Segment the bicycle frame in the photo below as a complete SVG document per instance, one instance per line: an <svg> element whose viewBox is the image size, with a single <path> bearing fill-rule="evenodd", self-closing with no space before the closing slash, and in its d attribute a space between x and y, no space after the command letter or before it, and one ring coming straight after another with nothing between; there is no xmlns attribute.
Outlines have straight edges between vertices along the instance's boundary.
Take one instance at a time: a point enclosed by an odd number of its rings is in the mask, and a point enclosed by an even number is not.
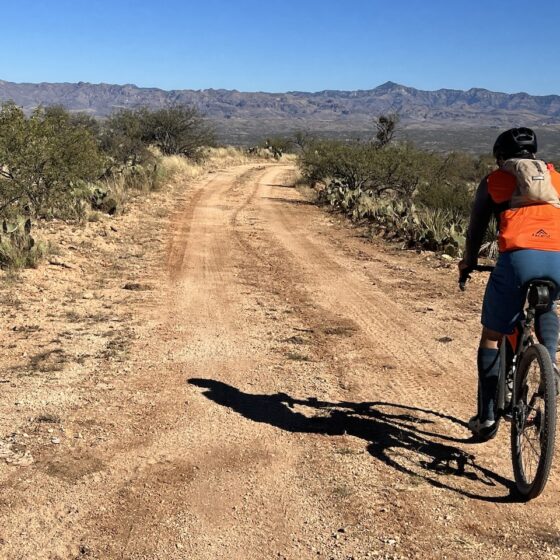
<svg viewBox="0 0 560 560"><path fill-rule="evenodd" d="M537 294L537 299L530 296L530 290L533 285L529 284L527 291L526 300L528 304L523 318L519 320L512 334L504 335L500 347L500 369L496 405L498 416L510 417L512 413L511 404L517 402L518 396L515 392L517 385L515 377L518 365L525 351L534 344L533 333L533 328L537 307L544 304L540 300L541 295Z"/></svg>
<svg viewBox="0 0 560 560"><path fill-rule="evenodd" d="M538 312L549 312L552 300L558 292L558 285L550 279L541 277L533 280L525 286L524 314L517 324L513 333L502 337L499 347L499 367L498 384L494 402L496 423L481 441L486 441L496 435L502 417L511 421L511 447L513 471L517 489L524 500L536 498L543 490L547 482L554 455L556 424L556 414L557 380L549 352L541 342L537 344L532 332ZM459 280L460 289L464 289L470 273L470 269L462 269ZM481 266L472 270L482 270Z"/></svg>
<svg viewBox="0 0 560 560"><path fill-rule="evenodd" d="M526 313L526 318L519 321L513 333L508 335L504 335L500 344L500 370L498 384L498 392L496 404L499 417L510 417L512 413L511 407L512 402L516 402L517 395L514 394L516 385L515 378L517 366L520 362L522 356L526 349L533 344L532 326L534 321L535 309L529 306Z"/></svg>

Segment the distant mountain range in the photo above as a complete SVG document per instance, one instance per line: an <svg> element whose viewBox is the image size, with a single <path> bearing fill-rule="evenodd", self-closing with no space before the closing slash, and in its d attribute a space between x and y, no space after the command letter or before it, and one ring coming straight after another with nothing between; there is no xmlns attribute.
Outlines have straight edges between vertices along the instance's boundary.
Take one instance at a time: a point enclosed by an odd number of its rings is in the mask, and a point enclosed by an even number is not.
<svg viewBox="0 0 560 560"><path fill-rule="evenodd" d="M12 100L29 111L39 105L60 104L73 111L84 111L99 117L106 116L118 109L142 107L160 108L170 104L183 103L194 105L214 121L220 134L243 143L258 135L290 132L296 129L306 129L322 133L355 134L372 129L372 119L380 114L390 112L399 113L403 130L445 130L469 127L499 128L522 125L560 129L560 95L533 96L526 93L506 94L475 88L466 91L446 89L425 91L389 82L370 90L346 91L330 90L312 93L302 92L270 93L258 92L251 93L232 90L163 90L155 88L141 88L130 84L122 85L80 83L14 83L0 80L0 101Z"/></svg>

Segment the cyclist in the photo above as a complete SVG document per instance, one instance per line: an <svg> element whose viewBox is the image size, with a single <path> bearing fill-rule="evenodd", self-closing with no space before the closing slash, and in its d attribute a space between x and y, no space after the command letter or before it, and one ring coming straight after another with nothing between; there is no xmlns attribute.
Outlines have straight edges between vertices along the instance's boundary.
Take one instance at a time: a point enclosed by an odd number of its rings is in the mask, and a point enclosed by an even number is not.
<svg viewBox="0 0 560 560"><path fill-rule="evenodd" d="M460 272L476 266L482 241L492 215L497 217L499 225L498 242L500 254L495 267L488 281L483 301L481 321L483 327L477 356L478 378L478 400L477 413L469 422L469 429L478 440L485 441L494 437L497 431L497 423L493 412L499 372L499 352L498 347L503 335L512 333L522 313L525 295L523 287L527 282L535 278L548 278L560 285L560 205L547 202L511 203L517 184L516 176L502 169L507 159L513 158L534 159L537 151L537 141L535 133L530 128L514 128L501 133L495 141L493 152L498 168L483 179L476 192L468 230L464 257L458 265ZM559 326L555 303L548 310L538 313L535 322L535 330L538 339L547 349L555 365ZM547 164L551 180L556 193L560 193L560 173L556 172L551 164Z"/></svg>

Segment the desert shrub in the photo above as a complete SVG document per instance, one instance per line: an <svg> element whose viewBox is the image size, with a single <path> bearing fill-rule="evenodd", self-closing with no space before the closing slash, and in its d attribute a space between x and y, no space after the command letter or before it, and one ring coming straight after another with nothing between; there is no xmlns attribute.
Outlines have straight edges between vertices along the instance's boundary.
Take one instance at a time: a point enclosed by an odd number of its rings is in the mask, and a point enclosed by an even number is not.
<svg viewBox="0 0 560 560"><path fill-rule="evenodd" d="M366 191L375 196L392 196L411 201L419 188L431 181L434 168L437 164L437 155L416 149L411 143L403 143L383 147L379 149L374 150L373 155L374 174L365 185Z"/></svg>
<svg viewBox="0 0 560 560"><path fill-rule="evenodd" d="M346 143L334 140L317 140L308 149L299 154L298 162L303 178L313 184L323 182L336 181L340 184L351 189L360 188L369 180L375 176L375 166L373 160L375 150L371 144L359 143Z"/></svg>
<svg viewBox="0 0 560 560"><path fill-rule="evenodd" d="M431 208L444 208L465 217L469 215L475 190L480 180L494 168L495 164L492 156L482 156L476 157L466 153L453 152L444 156L438 156L430 180L421 185L415 196L415 202Z"/></svg>
<svg viewBox="0 0 560 560"><path fill-rule="evenodd" d="M46 217L76 217L82 214L88 194L88 185L98 179L104 168L104 158L93 135L86 127L74 125L69 114L63 110L46 110L40 106L28 117L14 103L4 103L0 109L0 177L0 213L5 215L16 214Z"/></svg>
<svg viewBox="0 0 560 560"><path fill-rule="evenodd" d="M108 158L108 164L104 173L105 177L121 173L127 169L139 166L155 164L156 157L145 140L145 120L146 110L127 110L118 111L110 116L105 122L100 135L101 148Z"/></svg>
<svg viewBox="0 0 560 560"><path fill-rule="evenodd" d="M320 140L298 155L298 162L303 176L310 184L336 182L340 188L360 189L374 196L378 196L391 193L410 198L421 184L428 182L433 171L435 156L417 149L410 143L380 146L377 142L353 142L349 143L333 140Z"/></svg>
<svg viewBox="0 0 560 560"><path fill-rule="evenodd" d="M307 130L295 130L291 139L291 143L292 147L296 153L301 152L306 152L317 140L316 136Z"/></svg>
<svg viewBox="0 0 560 560"><path fill-rule="evenodd" d="M144 109L138 110L143 124L143 133L142 140L148 145L156 146L163 155L180 155L197 160L202 156L204 147L215 145L215 135L213 129L199 111L194 107L186 105L177 105L154 111Z"/></svg>
<svg viewBox="0 0 560 560"><path fill-rule="evenodd" d="M418 149L412 143L391 143L398 118L382 117L375 121L376 131L371 140L366 142L357 141L315 140L305 142L297 157L303 180L319 188L318 200L346 214L353 219L369 223L374 234L402 242L406 247L443 251L452 256L460 255L463 248L474 191L480 180L493 169L494 162L490 155L477 157L455 151L445 155ZM491 249L489 234L487 249Z"/></svg>
<svg viewBox="0 0 560 560"><path fill-rule="evenodd" d="M399 116L395 113L384 115L380 115L374 122L376 130L375 133L375 142L378 147L383 147L391 143L396 132L399 120Z"/></svg>
<svg viewBox="0 0 560 560"><path fill-rule="evenodd" d="M72 128L81 128L86 130L96 139L100 139L101 127L100 121L90 114L82 112L70 112L61 105L53 105L44 107L44 112L47 118L55 120L58 119L66 120Z"/></svg>
<svg viewBox="0 0 560 560"><path fill-rule="evenodd" d="M154 189L159 187L165 171L161 166L161 156L179 156L202 162L205 152L205 147L214 145L215 141L213 130L199 112L193 107L178 105L154 111L144 108L132 110L128 109L116 112L107 119L100 134L102 150L107 154L109 163L104 174L105 178L117 175L123 175L125 185L133 189Z"/></svg>
<svg viewBox="0 0 560 560"><path fill-rule="evenodd" d="M432 181L421 185L415 197L417 203L429 208L438 209L445 209L465 217L469 215L470 209L473 201L474 189L473 185L462 181L453 182L441 181Z"/></svg>
<svg viewBox="0 0 560 560"><path fill-rule="evenodd" d="M268 151L273 158L277 160L281 158L283 154L290 152L292 150L293 144L292 140L290 138L279 136L273 136L265 139L262 143L260 147L264 150Z"/></svg>

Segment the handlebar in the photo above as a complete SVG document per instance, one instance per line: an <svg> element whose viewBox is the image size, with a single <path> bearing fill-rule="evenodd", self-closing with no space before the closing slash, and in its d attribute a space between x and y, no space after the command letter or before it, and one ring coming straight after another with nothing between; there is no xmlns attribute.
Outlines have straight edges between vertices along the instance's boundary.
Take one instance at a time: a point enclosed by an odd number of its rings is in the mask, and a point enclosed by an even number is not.
<svg viewBox="0 0 560 560"><path fill-rule="evenodd" d="M473 271L482 272L492 272L495 267L491 265L477 265L477 266L464 269L460 272L459 281L459 287L461 291L465 291L466 287L466 282L470 279L470 275Z"/></svg>

